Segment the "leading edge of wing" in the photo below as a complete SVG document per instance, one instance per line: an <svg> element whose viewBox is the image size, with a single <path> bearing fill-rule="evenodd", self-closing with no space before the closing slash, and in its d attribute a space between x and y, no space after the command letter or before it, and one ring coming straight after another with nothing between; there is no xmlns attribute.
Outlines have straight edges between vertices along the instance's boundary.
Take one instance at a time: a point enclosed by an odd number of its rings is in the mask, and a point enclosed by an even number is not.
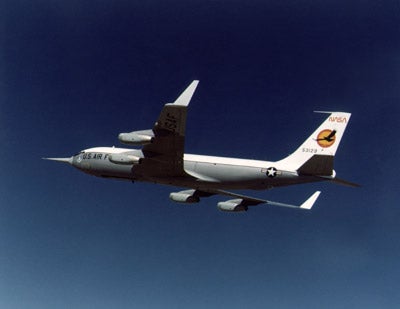
<svg viewBox="0 0 400 309"><path fill-rule="evenodd" d="M300 205L295 205L277 202L251 197L222 190L216 190L212 193L238 198L242 200L241 205L248 206L255 206L261 204L267 204L275 206L293 208L297 208L310 210L313 206L318 198L321 192L319 191L314 192L307 200Z"/></svg>

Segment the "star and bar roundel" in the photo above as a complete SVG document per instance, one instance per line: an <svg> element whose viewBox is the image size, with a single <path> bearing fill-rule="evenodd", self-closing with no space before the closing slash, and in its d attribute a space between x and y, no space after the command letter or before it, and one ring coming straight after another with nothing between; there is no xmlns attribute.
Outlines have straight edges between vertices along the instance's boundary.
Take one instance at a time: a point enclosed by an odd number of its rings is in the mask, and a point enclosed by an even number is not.
<svg viewBox="0 0 400 309"><path fill-rule="evenodd" d="M270 167L266 169L266 175L271 178L274 178L277 174L277 169L274 167Z"/></svg>

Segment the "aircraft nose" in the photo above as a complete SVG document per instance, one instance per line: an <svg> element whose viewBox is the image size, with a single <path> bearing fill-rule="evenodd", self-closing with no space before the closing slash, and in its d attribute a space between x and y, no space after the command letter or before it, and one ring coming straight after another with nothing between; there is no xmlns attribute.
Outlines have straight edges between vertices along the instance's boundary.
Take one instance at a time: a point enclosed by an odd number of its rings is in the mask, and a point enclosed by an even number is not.
<svg viewBox="0 0 400 309"><path fill-rule="evenodd" d="M62 162L70 164L72 164L73 160L73 157L68 157L70 158L43 158L44 160L48 160Z"/></svg>

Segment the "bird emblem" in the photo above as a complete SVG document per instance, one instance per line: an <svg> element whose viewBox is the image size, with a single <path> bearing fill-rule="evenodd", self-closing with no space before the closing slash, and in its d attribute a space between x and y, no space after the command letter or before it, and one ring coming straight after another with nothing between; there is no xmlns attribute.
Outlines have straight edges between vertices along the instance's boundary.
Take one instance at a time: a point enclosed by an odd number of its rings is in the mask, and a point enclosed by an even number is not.
<svg viewBox="0 0 400 309"><path fill-rule="evenodd" d="M336 137L336 130L332 130L326 129L324 130L322 130L318 135L316 140L320 147L326 148L331 146L334 144Z"/></svg>

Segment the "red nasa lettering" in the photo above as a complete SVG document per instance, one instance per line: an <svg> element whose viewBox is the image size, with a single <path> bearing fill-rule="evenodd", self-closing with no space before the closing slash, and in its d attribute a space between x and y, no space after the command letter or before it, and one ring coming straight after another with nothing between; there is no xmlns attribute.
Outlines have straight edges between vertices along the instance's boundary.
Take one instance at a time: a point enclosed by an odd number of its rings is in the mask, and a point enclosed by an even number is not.
<svg viewBox="0 0 400 309"><path fill-rule="evenodd" d="M330 116L329 119L330 122L345 123L347 123L347 118L345 117L334 116Z"/></svg>

